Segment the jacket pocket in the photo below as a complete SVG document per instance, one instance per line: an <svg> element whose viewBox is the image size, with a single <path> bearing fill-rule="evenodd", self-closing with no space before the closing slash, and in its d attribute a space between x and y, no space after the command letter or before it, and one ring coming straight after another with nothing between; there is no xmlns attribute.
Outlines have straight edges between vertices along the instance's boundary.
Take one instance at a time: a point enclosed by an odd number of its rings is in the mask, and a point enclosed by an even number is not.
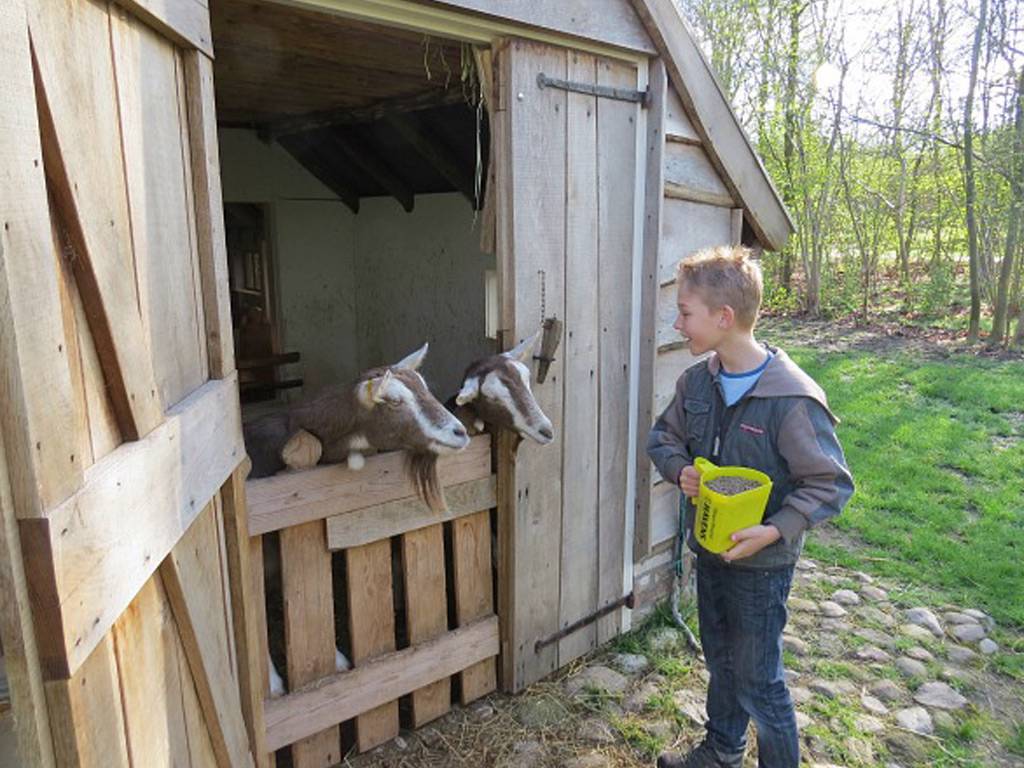
<svg viewBox="0 0 1024 768"><path fill-rule="evenodd" d="M686 435L691 442L691 449L697 449L704 438L707 431L710 417L710 405L709 401L693 398L685 398L684 403Z"/></svg>

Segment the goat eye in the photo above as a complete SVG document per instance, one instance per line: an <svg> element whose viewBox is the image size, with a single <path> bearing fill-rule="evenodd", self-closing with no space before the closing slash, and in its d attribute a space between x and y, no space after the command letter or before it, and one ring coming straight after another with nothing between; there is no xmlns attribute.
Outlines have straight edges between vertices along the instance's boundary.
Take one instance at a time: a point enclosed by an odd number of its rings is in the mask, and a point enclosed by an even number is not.
<svg viewBox="0 0 1024 768"><path fill-rule="evenodd" d="M389 395L384 398L386 404L392 407L396 407L400 405L402 401L400 397Z"/></svg>

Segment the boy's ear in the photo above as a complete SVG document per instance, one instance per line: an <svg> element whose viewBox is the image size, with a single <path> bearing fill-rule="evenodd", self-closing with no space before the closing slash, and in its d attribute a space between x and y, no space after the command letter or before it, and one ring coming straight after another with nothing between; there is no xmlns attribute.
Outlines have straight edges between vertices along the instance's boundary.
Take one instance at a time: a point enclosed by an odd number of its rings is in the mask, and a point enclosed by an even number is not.
<svg viewBox="0 0 1024 768"><path fill-rule="evenodd" d="M731 329L735 323L735 313L732 307L728 305L723 305L721 308L722 315L719 322L720 329Z"/></svg>

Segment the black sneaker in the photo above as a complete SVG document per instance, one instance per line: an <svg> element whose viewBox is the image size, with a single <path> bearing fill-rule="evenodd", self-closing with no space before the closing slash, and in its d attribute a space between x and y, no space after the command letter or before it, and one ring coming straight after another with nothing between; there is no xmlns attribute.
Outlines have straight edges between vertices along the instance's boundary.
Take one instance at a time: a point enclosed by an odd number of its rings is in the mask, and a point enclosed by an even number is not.
<svg viewBox="0 0 1024 768"><path fill-rule="evenodd" d="M705 742L701 742L694 749L684 756L673 753L662 753L657 759L657 768L730 768L729 764L721 761L713 748Z"/></svg>

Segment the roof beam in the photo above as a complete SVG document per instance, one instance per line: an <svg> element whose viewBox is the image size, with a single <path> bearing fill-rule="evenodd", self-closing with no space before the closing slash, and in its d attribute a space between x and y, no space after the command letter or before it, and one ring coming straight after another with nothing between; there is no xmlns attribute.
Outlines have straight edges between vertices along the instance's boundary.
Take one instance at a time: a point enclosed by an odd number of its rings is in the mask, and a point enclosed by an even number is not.
<svg viewBox="0 0 1024 768"><path fill-rule="evenodd" d="M373 150L356 139L346 136L338 129L329 129L317 135L323 136L322 149L328 151L339 151L351 162L379 184L400 203L406 212L412 212L414 205L414 194L410 188Z"/></svg>
<svg viewBox="0 0 1024 768"><path fill-rule="evenodd" d="M269 142L284 136L332 126L349 125L371 122L393 114L398 114L436 107L464 103L464 96L461 89L449 89L445 90L431 89L411 95L383 100L361 107L350 107L319 111L284 118L272 122L261 131L261 137Z"/></svg>
<svg viewBox="0 0 1024 768"><path fill-rule="evenodd" d="M308 135L301 134L280 137L278 143L307 170L339 197L341 201L355 214L359 211L360 200L358 194L340 179L333 166L333 158L322 152L310 139Z"/></svg>
<svg viewBox="0 0 1024 768"><path fill-rule="evenodd" d="M387 122L426 160L447 180L475 206L475 186L472 177L466 173L452 152L440 140L434 133L417 124L415 120L406 114L392 114L386 118Z"/></svg>

